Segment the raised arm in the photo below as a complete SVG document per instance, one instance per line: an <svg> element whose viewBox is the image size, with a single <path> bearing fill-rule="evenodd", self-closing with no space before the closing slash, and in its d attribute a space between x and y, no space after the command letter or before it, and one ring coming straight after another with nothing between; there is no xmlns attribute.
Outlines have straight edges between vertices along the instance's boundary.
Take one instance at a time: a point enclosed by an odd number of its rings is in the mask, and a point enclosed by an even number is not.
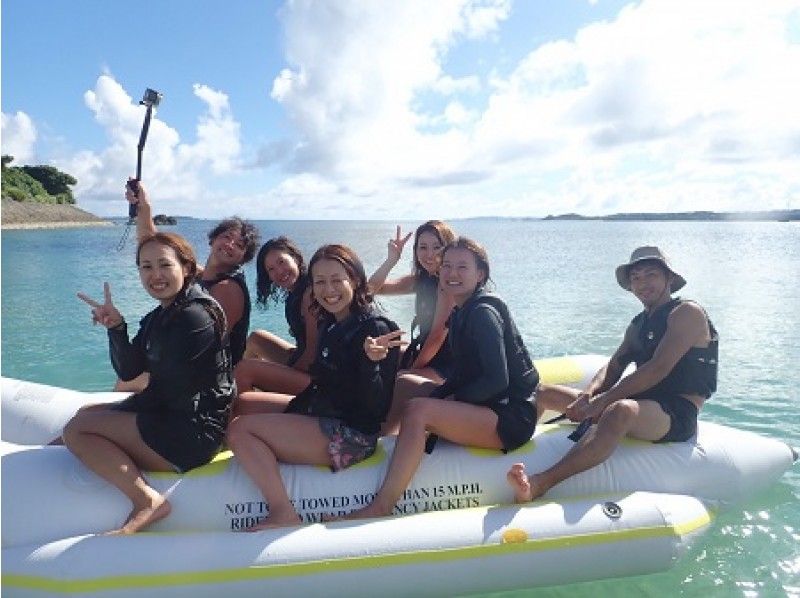
<svg viewBox="0 0 800 598"><path fill-rule="evenodd" d="M446 323L455 305L451 296L447 295L440 286L437 291L437 298L436 309L431 329L411 367L415 369L425 368L436 355L447 340L447 332Z"/></svg>
<svg viewBox="0 0 800 598"><path fill-rule="evenodd" d="M157 229L153 223L152 214L152 209L147 192L141 182L138 183L138 191L135 195L127 184L125 197L130 204L137 204L136 226L137 230L137 238L139 242L148 237L156 233Z"/></svg>
<svg viewBox="0 0 800 598"><path fill-rule="evenodd" d="M388 245L387 258L371 276L368 281L368 287L371 293L376 294L406 294L411 293L414 289L414 276L409 274L398 279L387 281L388 274L398 262L402 256L403 248L413 233L409 233L404 237L401 236L401 228L398 224L395 238L388 241Z"/></svg>

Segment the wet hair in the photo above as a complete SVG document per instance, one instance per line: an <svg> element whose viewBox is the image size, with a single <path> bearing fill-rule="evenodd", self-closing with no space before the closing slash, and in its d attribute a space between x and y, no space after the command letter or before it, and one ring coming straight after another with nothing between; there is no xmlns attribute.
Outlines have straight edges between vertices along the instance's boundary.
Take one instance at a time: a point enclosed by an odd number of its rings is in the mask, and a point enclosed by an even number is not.
<svg viewBox="0 0 800 598"><path fill-rule="evenodd" d="M374 299L368 290L367 279L363 264L353 250L346 246L338 244L329 244L321 247L315 252L310 261L308 268L309 274L313 276L313 268L316 263L324 259L336 261L342 265L353 284L354 297L350 307L351 313L364 312ZM312 292L312 307L319 310L325 309L317 301Z"/></svg>
<svg viewBox="0 0 800 598"><path fill-rule="evenodd" d="M220 235L230 230L235 230L239 232L245 245L244 253L241 264L245 264L251 260L255 254L256 248L260 239L260 235L257 228L251 222L241 219L237 215L223 220L208 233L209 245Z"/></svg>
<svg viewBox="0 0 800 598"><path fill-rule="evenodd" d="M451 243L456 239L456 234L449 225L439 220L429 220L418 227L415 232L414 239L412 261L413 272L416 282L422 277L427 275L427 271L419 262L417 258L417 249L419 238L423 233L428 232L436 236L443 248L447 247Z"/></svg>
<svg viewBox="0 0 800 598"><path fill-rule="evenodd" d="M198 273L198 267L196 255L190 243L183 236L170 232L157 232L142 239L138 244L136 252L136 265L140 266L140 255L144 246L150 243L155 243L172 248L181 266L189 266L182 286L173 302L168 309L170 314L174 314L187 303L186 292L189 286L194 283ZM205 301L201 303L204 310L212 317L218 337L222 340L226 327L225 314L216 302Z"/></svg>
<svg viewBox="0 0 800 598"><path fill-rule="evenodd" d="M485 248L477 242L469 238L463 236L459 236L444 248L442 254L443 257L450 249L465 249L471 252L473 255L478 269L484 272L485 278L482 284L479 284L479 288L483 288L491 281L490 274L490 270L488 254Z"/></svg>
<svg viewBox="0 0 800 598"><path fill-rule="evenodd" d="M307 272L301 251L293 241L283 235L269 240L259 249L256 261L256 282L257 304L263 308L266 308L270 299L277 302L286 298L288 291L272 281L267 272L264 261L269 251L285 252L294 260L298 268L300 277L306 276Z"/></svg>

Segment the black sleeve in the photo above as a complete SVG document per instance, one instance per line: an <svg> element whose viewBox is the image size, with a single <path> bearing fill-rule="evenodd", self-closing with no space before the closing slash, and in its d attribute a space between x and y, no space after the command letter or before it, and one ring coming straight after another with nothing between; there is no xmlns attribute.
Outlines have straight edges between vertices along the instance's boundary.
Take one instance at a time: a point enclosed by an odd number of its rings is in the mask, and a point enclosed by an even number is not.
<svg viewBox="0 0 800 598"><path fill-rule="evenodd" d="M161 361L157 369L167 375L158 377L166 382L163 388L154 389L161 393L168 402L178 402L191 398L200 390L206 387L216 376L214 359L219 346L219 341L211 315L197 302L192 302L172 317L166 326L170 327L165 335Z"/></svg>
<svg viewBox="0 0 800 598"><path fill-rule="evenodd" d="M146 357L143 345L143 334L147 319L153 315L149 314L140 323L140 328L133 341L129 341L127 326L124 322L118 326L107 330L111 363L118 377L125 382L131 380L146 370Z"/></svg>
<svg viewBox="0 0 800 598"><path fill-rule="evenodd" d="M487 305L478 305L469 315L465 333L470 345L477 354L481 370L479 375L467 383L455 389L454 396L455 400L471 403L482 403L502 392L508 388L509 380L508 369L505 352L503 322L501 317L495 308Z"/></svg>
<svg viewBox="0 0 800 598"><path fill-rule="evenodd" d="M363 348L364 341L367 336L376 337L387 333L391 330L383 320L372 320L364 325L361 333L357 335L353 350L358 352L359 367L356 397L353 406L359 415L359 418L379 422L383 420L390 404L399 360L399 348L392 348L386 358L380 361L374 362L368 358Z"/></svg>

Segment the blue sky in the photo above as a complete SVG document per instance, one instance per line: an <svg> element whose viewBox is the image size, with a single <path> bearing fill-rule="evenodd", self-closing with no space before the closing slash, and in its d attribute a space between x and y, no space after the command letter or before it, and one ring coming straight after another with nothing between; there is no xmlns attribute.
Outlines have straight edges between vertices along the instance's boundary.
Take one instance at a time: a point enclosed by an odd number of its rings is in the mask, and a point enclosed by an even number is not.
<svg viewBox="0 0 800 598"><path fill-rule="evenodd" d="M145 148L143 177L160 211L214 218L234 213L254 218L429 219L496 215L536 217L567 212L598 214L626 211L740 210L800 207L800 21L800 0L717 0L565 1L525 0L288 1L146 0L130 3L89 0L3 0L2 5L2 151L16 156L15 164L52 163L76 176L78 205L100 215L124 215L123 183L134 170L143 109L136 104L147 86L164 93Z"/></svg>

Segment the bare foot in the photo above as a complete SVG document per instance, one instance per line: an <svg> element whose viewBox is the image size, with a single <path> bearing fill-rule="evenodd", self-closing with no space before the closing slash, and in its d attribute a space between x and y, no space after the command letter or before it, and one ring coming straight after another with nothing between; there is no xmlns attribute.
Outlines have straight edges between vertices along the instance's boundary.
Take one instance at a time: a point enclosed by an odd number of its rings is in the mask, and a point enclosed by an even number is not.
<svg viewBox="0 0 800 598"><path fill-rule="evenodd" d="M302 521L298 514L295 511L291 510L286 512L271 512L267 519L244 530L247 532L255 532L267 529L272 529L300 525Z"/></svg>
<svg viewBox="0 0 800 598"><path fill-rule="evenodd" d="M171 504L165 499L159 496L159 499L153 500L150 504L143 507L135 507L122 527L118 529L107 532L107 535L126 535L135 533L168 516L171 511Z"/></svg>
<svg viewBox="0 0 800 598"><path fill-rule="evenodd" d="M518 463L513 465L507 474L507 480L514 491L515 502L520 503L524 503L532 501L541 496L546 492L546 488L540 483L536 474L529 476L526 473L524 464Z"/></svg>

